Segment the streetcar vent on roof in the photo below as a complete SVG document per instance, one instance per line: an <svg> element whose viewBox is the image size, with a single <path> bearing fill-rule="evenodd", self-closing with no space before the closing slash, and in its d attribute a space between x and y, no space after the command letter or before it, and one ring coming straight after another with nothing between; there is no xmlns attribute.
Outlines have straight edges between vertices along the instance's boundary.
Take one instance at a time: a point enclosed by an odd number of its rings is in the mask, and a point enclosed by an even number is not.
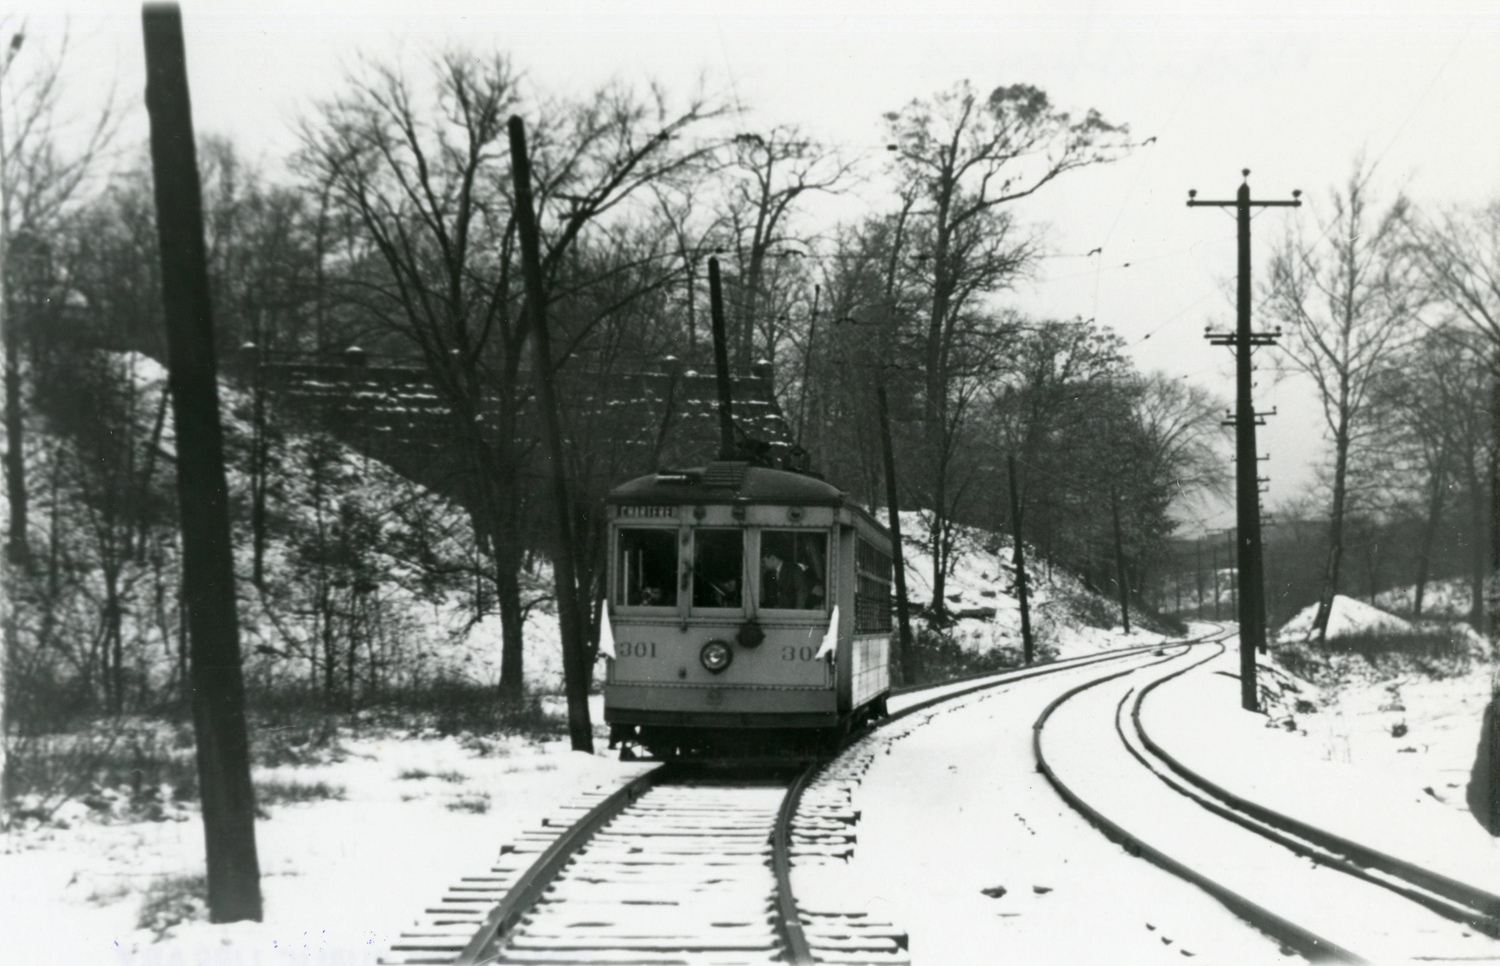
<svg viewBox="0 0 1500 966"><path fill-rule="evenodd" d="M737 490L742 482L749 464L741 461L721 461L709 463L705 469L702 480L704 486L710 487L733 489Z"/></svg>

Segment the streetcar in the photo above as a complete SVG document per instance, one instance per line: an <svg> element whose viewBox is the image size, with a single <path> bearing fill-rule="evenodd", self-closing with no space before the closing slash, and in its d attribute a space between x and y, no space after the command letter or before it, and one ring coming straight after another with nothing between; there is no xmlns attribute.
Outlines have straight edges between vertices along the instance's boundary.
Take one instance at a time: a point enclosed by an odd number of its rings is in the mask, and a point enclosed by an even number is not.
<svg viewBox="0 0 1500 966"><path fill-rule="evenodd" d="M610 556L602 649L608 655L603 709L612 742L628 758L642 751L657 759L817 755L867 720L883 716L890 687L892 554L889 532L844 492L813 475L722 459L694 469L656 472L619 485L607 497Z"/></svg>

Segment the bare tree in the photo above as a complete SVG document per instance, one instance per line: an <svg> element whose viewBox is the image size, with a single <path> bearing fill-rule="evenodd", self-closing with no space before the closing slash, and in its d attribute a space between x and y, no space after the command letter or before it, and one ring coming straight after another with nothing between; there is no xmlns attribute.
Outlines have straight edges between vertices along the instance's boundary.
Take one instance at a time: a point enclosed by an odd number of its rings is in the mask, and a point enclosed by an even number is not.
<svg viewBox="0 0 1500 966"><path fill-rule="evenodd" d="M1449 337L1461 340L1489 364L1489 406L1470 405L1487 418L1490 436L1487 442L1488 527L1475 532L1475 544L1481 543L1479 533L1486 533L1489 550L1489 612L1492 623L1500 612L1500 512L1500 429L1500 202L1493 202L1474 211L1449 212L1436 221L1411 218L1409 252L1420 269L1430 296L1462 324L1447 330ZM1483 628L1486 605L1477 582L1471 618L1476 629Z"/></svg>
<svg viewBox="0 0 1500 966"><path fill-rule="evenodd" d="M1331 604L1339 586L1346 518L1350 508L1350 462L1374 426L1367 418L1374 382L1414 323L1416 293L1409 264L1400 254L1401 228L1407 202L1400 198L1382 213L1376 210L1369 188L1374 169L1358 160L1345 184L1330 194L1330 215L1320 224L1317 237L1309 238L1295 228L1274 251L1268 286L1267 313L1290 330L1290 339L1282 351L1291 364L1312 378L1320 396L1325 424L1333 446L1328 548L1315 623L1317 639L1324 641Z"/></svg>
<svg viewBox="0 0 1500 966"><path fill-rule="evenodd" d="M1004 206L1039 191L1068 171L1116 159L1126 148L1127 129L1110 124L1092 109L1078 121L1054 107L1043 90L1024 84L998 87L983 97L966 81L886 115L887 134L894 147L894 168L903 190L918 198L913 235L925 248L916 264L927 304L923 356L926 435L931 447L929 505L933 508L934 536L940 535L949 505L954 434L955 376L962 363L963 321L973 319L975 303L1012 283L1029 265L1037 252L1035 242L1018 229ZM944 579L942 561L935 561L933 586L936 607L941 608Z"/></svg>
<svg viewBox="0 0 1500 966"><path fill-rule="evenodd" d="M35 66L10 87L10 98L0 87L0 323L5 347L6 483L9 511L7 558L16 563L27 559L27 497L25 476L21 333L26 320L13 317L11 282L16 273L15 253L7 251L7 242L22 235L31 241L30 259L45 259L47 239L79 201L114 130L112 99L94 113L80 137L70 131L61 104L64 92L63 71L68 41L64 36L55 55L37 51ZM12 34L0 65L0 80L4 79L24 44L23 32ZM26 274L45 276L45 266L30 265ZM72 150L62 147L66 139L77 144Z"/></svg>
<svg viewBox="0 0 1500 966"><path fill-rule="evenodd" d="M737 265L734 312L736 361L743 366L754 362L756 335L764 328L765 355L772 357L776 344L775 331L765 324L776 319L774 304L773 278L781 274L775 266L791 253L777 248L797 239L790 228L797 204L806 195L818 192L837 192L851 174L852 164L792 126L777 125L764 134L742 133L732 138L726 175L732 180L727 208L722 220L732 238Z"/></svg>
<svg viewBox="0 0 1500 966"><path fill-rule="evenodd" d="M330 203L360 226L352 250L341 254L346 266L345 293L385 332L419 354L434 385L447 405L475 524L493 555L503 637L502 690L520 694L523 608L519 584L528 491L523 471L533 447L528 419L530 332L517 265L515 216L505 144L505 118L522 107L523 98L508 59L452 52L431 63L432 91L426 96L395 68L373 64L350 80L345 94L321 107L321 116L303 127L302 169L317 183L328 186ZM540 278L549 304L575 296L590 283L571 274L581 245L616 222L628 220L624 205L638 190L689 166L712 150L710 145L679 149L677 136L713 112L698 100L674 112L658 90L644 98L616 84L580 102L542 105L538 122L529 125L538 221L541 227ZM556 361L564 365L570 352L560 344Z"/></svg>
<svg viewBox="0 0 1500 966"><path fill-rule="evenodd" d="M1152 465L1168 478L1183 496L1202 494L1227 495L1230 482L1224 451L1228 438L1227 428L1221 424L1225 403L1206 389L1162 373L1154 373L1140 380L1135 405L1135 417L1142 428L1149 448L1148 457Z"/></svg>

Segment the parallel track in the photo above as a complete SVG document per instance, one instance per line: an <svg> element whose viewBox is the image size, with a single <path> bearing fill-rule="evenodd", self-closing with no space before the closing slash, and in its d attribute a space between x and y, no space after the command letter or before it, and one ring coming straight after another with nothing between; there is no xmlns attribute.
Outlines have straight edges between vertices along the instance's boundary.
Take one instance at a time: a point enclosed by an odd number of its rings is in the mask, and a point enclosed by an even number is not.
<svg viewBox="0 0 1500 966"><path fill-rule="evenodd" d="M1213 814L1291 851L1296 855L1383 888L1435 912L1491 936L1500 936L1500 897L1401 860L1236 795L1190 769L1153 739L1141 722L1141 707L1147 695L1163 684L1218 656L1225 648L1219 642L1207 642L1214 650L1202 658L1123 695L1116 709L1115 732L1132 757L1168 787ZM1138 670L1132 669L1081 684L1061 694L1046 707L1034 724L1033 751L1039 769L1064 799L1107 836L1130 852L1200 886L1245 920L1311 960L1364 962L1357 953L1229 888L1183 860L1157 848L1105 814L1108 803L1088 802L1058 773L1043 751L1041 738L1048 721L1057 709L1077 695ZM1163 657L1163 661L1183 655L1185 650Z"/></svg>
<svg viewBox="0 0 1500 966"><path fill-rule="evenodd" d="M797 855L845 857L852 846L855 813L828 798L826 778L840 770L839 758L790 776L744 775L671 764L657 767L611 793L593 793L568 808L571 825L548 824L530 832L484 874L462 879L414 930L404 933L381 962L396 964L453 964L512 963L723 964L830 961L898 966L909 962L904 933L857 913L799 908L789 876ZM1023 679L1136 656L1162 645L1149 645L926 688L902 689L900 696L936 692L851 735L846 749L875 729L942 703ZM817 788L817 801L803 800L808 787Z"/></svg>
<svg viewBox="0 0 1500 966"><path fill-rule="evenodd" d="M1144 700L1155 688L1195 668L1194 664L1154 681L1137 691L1126 715L1123 702L1115 726L1134 756L1167 783L1211 811L1320 864L1386 888L1455 921L1469 925L1492 937L1500 937L1500 896L1424 868L1246 799L1205 778L1165 750L1145 729L1140 717ZM1149 755L1140 753L1126 735L1133 735ZM1203 663L1218 655L1210 654Z"/></svg>

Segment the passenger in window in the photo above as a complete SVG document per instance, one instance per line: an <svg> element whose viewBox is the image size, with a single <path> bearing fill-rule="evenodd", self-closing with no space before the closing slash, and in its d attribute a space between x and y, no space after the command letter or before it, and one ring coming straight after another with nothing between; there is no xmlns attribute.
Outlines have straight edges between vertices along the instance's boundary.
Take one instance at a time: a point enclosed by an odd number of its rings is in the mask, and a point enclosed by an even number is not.
<svg viewBox="0 0 1500 966"><path fill-rule="evenodd" d="M676 606L677 532L663 528L633 528L621 530L619 535L618 588L617 603L629 606Z"/></svg>
<svg viewBox="0 0 1500 966"><path fill-rule="evenodd" d="M734 608L742 607L743 548L741 531L703 529L696 532L693 571L693 607Z"/></svg>
<svg viewBox="0 0 1500 966"><path fill-rule="evenodd" d="M762 554L762 575L761 606L769 608L802 609L821 606L822 587L818 585L815 590L820 600L816 603L810 603L815 588L810 582L807 572L801 566L784 562L776 551L772 550Z"/></svg>

